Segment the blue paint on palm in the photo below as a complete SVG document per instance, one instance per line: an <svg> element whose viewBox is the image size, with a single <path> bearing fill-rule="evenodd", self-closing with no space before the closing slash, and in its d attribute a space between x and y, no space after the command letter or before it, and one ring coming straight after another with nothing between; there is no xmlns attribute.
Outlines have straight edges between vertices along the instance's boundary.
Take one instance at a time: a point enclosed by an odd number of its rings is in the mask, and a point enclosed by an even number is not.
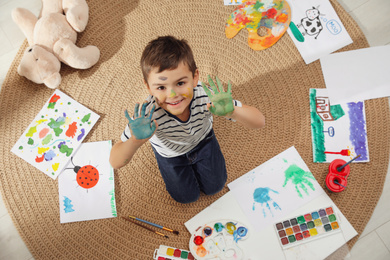
<svg viewBox="0 0 390 260"><path fill-rule="evenodd" d="M270 204L272 204L273 208L277 210L281 210L281 209L277 203L269 196L271 190L273 192L277 194L280 193L267 187L262 188L262 187L259 188L255 189L255 190L253 194L254 201L253 206L253 210L255 210L255 205L256 203L260 203L262 208L263 216L266 217L267 215L265 209L267 207L273 217L273 213L271 209Z"/></svg>
<svg viewBox="0 0 390 260"><path fill-rule="evenodd" d="M145 112L147 104L148 103L143 103L141 110L141 114L139 116L139 106L138 102L135 106L134 113L134 119L132 119L129 115L127 110L125 110L125 115L129 122L129 126L133 135L134 135L137 140L148 139L153 135L156 129L156 123L151 120L152 117L155 109L155 106L153 106L148 116L146 118L145 116Z"/></svg>

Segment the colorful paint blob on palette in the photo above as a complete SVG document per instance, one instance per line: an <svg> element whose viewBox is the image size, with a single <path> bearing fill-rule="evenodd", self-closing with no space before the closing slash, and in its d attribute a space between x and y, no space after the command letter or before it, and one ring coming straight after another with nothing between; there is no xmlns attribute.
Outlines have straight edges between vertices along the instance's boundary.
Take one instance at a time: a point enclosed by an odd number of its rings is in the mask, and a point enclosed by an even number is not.
<svg viewBox="0 0 390 260"><path fill-rule="evenodd" d="M238 242L247 238L248 236L248 230L246 226L236 221L230 220L222 220L218 221L215 221L202 226L199 226L191 236L189 245L191 253L198 259L220 259L229 260L244 259L244 253L239 246Z"/></svg>
<svg viewBox="0 0 390 260"><path fill-rule="evenodd" d="M153 258L155 260L193 260L195 259L193 255L188 250L184 250L162 245L161 244L159 248L155 250Z"/></svg>
<svg viewBox="0 0 390 260"><path fill-rule="evenodd" d="M300 215L296 217L284 220L275 224L275 228L278 236L279 241L283 249L289 248L300 244L304 242L312 241L313 239L320 238L324 237L326 235L335 234L336 232L341 230L333 207L329 206L315 211Z"/></svg>

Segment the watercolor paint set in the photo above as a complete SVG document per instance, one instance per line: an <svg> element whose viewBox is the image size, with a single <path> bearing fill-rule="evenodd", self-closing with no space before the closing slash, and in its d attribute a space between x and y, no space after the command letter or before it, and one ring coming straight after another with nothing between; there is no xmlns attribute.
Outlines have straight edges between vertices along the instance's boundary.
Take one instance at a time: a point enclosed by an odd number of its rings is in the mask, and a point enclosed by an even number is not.
<svg viewBox="0 0 390 260"><path fill-rule="evenodd" d="M274 225L278 236L278 239L283 249L289 248L300 244L304 242L308 242L318 238L323 238L324 236L334 234L341 231L337 217L333 207L329 206L321 209L303 214L296 217L287 219L279 222Z"/></svg>
<svg viewBox="0 0 390 260"><path fill-rule="evenodd" d="M195 260L194 256L189 251L175 248L163 245L162 246L161 244L159 248L155 250L153 258L155 260Z"/></svg>
<svg viewBox="0 0 390 260"><path fill-rule="evenodd" d="M242 250L239 246L239 242L247 238L248 236L248 231L247 227L237 221L227 220L220 220L218 221L214 221L198 227L192 235L190 239L189 247L191 252L195 257L197 259L222 259L227 260L240 259L244 259L244 254Z"/></svg>

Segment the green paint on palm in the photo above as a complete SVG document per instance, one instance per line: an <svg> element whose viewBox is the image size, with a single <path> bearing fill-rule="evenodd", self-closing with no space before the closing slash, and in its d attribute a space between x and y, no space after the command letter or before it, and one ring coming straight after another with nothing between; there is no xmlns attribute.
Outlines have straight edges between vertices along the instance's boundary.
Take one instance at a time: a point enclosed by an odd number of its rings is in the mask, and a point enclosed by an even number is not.
<svg viewBox="0 0 390 260"><path fill-rule="evenodd" d="M304 171L304 170L297 166L298 165L292 164L285 172L285 181L283 185L284 188L288 182L291 181L293 185L294 185L299 197L303 197L301 192L300 191L301 188L307 195L309 194L306 186L310 187L313 191L315 190L314 186L311 181L311 180L315 180L314 176L309 172Z"/></svg>
<svg viewBox="0 0 390 260"><path fill-rule="evenodd" d="M216 81L218 86L218 89L215 85L213 81L210 76L209 74L208 76L208 80L211 87L214 93L214 94L210 91L208 87L202 82L202 86L212 103L212 105L210 108L210 112L216 115L221 116L228 116L232 114L234 110L233 99L232 100L231 88L231 84L229 80L227 92L224 92L222 83L221 82L218 77L216 77Z"/></svg>

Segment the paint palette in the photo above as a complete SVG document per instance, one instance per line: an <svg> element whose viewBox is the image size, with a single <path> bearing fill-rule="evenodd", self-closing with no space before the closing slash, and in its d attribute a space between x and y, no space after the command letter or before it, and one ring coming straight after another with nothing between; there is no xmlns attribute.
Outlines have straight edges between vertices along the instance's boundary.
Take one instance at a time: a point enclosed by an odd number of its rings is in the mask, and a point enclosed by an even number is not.
<svg viewBox="0 0 390 260"><path fill-rule="evenodd" d="M330 206L292 218L276 223L275 226L279 241L283 249L289 248L300 244L304 242L312 241L313 239L322 238L326 235L334 234L341 230L335 213L332 206Z"/></svg>
<svg viewBox="0 0 390 260"><path fill-rule="evenodd" d="M245 240L248 236L248 230L246 226L236 221L230 220L221 220L212 222L197 228L191 237L189 244L190 250L196 259L222 259L226 260L243 259L244 254L238 244L239 240Z"/></svg>
<svg viewBox="0 0 390 260"><path fill-rule="evenodd" d="M155 250L153 258L155 260L193 260L195 259L193 255L188 251L175 248L163 245L159 245L161 246L159 248Z"/></svg>

